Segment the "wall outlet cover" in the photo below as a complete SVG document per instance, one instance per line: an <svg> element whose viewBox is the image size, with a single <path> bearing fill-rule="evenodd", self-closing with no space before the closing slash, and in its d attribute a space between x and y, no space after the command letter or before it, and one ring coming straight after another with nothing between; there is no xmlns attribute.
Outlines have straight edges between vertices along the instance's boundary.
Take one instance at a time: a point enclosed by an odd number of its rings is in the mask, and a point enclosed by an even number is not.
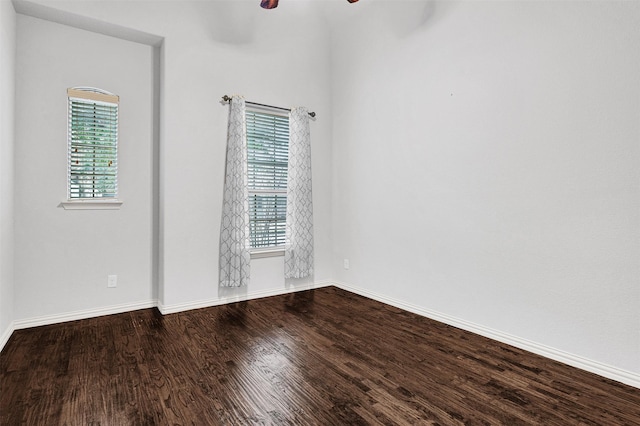
<svg viewBox="0 0 640 426"><path fill-rule="evenodd" d="M117 275L108 275L108 279L107 286L109 288L116 288L117 286Z"/></svg>

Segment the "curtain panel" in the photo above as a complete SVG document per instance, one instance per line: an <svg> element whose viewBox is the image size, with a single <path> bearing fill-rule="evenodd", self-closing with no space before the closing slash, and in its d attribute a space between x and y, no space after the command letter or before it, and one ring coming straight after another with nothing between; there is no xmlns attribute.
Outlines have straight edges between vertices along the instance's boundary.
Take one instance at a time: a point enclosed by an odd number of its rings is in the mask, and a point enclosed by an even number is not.
<svg viewBox="0 0 640 426"><path fill-rule="evenodd" d="M219 253L219 285L223 287L238 287L248 285L250 276L249 227L247 171L247 148L245 108L245 100L240 96L233 96L230 102L227 140L226 163L222 214Z"/></svg>
<svg viewBox="0 0 640 426"><path fill-rule="evenodd" d="M311 155L309 117L307 109L303 107L291 109L290 118L290 132L288 172L285 251L285 278L301 278L311 276L313 272L314 259L313 248L313 215L311 165Z"/></svg>

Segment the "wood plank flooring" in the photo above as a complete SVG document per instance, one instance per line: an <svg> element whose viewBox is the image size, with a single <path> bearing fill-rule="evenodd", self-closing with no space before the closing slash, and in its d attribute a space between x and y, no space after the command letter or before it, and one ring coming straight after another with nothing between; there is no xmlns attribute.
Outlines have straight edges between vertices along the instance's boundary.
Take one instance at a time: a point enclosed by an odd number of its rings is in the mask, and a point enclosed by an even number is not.
<svg viewBox="0 0 640 426"><path fill-rule="evenodd" d="M163 316L153 309L16 331L0 355L0 424L5 425L413 425L640 425L640 390L532 354L332 287Z"/></svg>

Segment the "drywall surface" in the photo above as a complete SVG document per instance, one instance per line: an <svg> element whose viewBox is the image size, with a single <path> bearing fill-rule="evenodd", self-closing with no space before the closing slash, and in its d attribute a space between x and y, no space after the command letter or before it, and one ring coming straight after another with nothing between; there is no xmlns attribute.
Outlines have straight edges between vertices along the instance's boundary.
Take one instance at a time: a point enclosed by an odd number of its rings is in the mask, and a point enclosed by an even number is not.
<svg viewBox="0 0 640 426"><path fill-rule="evenodd" d="M251 263L251 281L247 288L236 290L218 289L218 267L220 227L225 161L228 107L220 102L221 95L241 94L251 101L287 107L303 105L318 113L318 118L310 124L311 132L315 238L315 276L301 282L310 283L330 279L329 245L330 241L330 131L328 42L320 26L307 15L265 15L245 23L242 19L244 10L248 18L262 9L227 3L202 3L192 4L193 9L181 8L172 13L187 14L180 21L197 25L187 28L181 27L166 35L164 45L163 108L161 152L163 252L164 296L163 305L170 306L195 300L216 300L220 298L286 288L299 282L285 282L283 258L253 259ZM228 16L233 25L227 33L218 33L223 20L219 15ZM201 16L202 21L195 21L195 16ZM236 16L236 7L242 8Z"/></svg>
<svg viewBox="0 0 640 426"><path fill-rule="evenodd" d="M640 93L640 5L636 2L412 2L370 2L346 25L335 25L332 44L333 173L333 262L336 280L379 294L631 372L640 373ZM344 258L350 259L350 270L343 269Z"/></svg>
<svg viewBox="0 0 640 426"><path fill-rule="evenodd" d="M157 292L160 308L169 311L258 294L290 290L298 286L328 281L331 277L330 249L331 227L331 134L329 40L323 18L312 10L312 2L294 2L271 13L256 6L254 2L165 2L75 2L35 1L26 8L58 20L60 13L74 15L61 20L87 27L83 19L108 23L161 37L161 108L159 179L159 279ZM242 94L247 100L286 107L305 106L319 114L311 124L315 239L315 276L308 279L284 281L283 257L253 259L251 283L247 288L236 290L218 289L218 252L225 160L228 107L219 101L224 94Z"/></svg>
<svg viewBox="0 0 640 426"><path fill-rule="evenodd" d="M10 1L0 1L0 349L11 330L13 319L14 263L13 251L14 233L14 111L15 87L15 59L16 15Z"/></svg>
<svg viewBox="0 0 640 426"><path fill-rule="evenodd" d="M151 260L152 232L151 166L152 160L152 47L98 34L18 14L17 36L16 159L15 320L22 320L134 303L152 303ZM67 152L67 88L78 86L96 87L119 95L119 197L124 203L120 210L65 210L59 204L66 200ZM118 275L117 288L107 288L107 275Z"/></svg>

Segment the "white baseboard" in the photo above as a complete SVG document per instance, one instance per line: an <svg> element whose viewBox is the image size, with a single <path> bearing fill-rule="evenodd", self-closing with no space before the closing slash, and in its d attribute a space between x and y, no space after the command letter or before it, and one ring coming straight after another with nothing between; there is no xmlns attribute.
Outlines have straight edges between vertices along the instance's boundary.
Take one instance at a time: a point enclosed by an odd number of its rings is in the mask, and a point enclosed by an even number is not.
<svg viewBox="0 0 640 426"><path fill-rule="evenodd" d="M155 307L157 304L155 300L136 302L91 309L75 311L59 314L49 315L18 320L14 320L14 329L16 330L77 320L97 317L106 315L117 314L142 309Z"/></svg>
<svg viewBox="0 0 640 426"><path fill-rule="evenodd" d="M0 351L3 351L2 350L8 341L12 334L15 329L14 322L11 322L7 328L0 337Z"/></svg>
<svg viewBox="0 0 640 426"><path fill-rule="evenodd" d="M144 301L91 309L75 311L59 314L41 316L13 321L0 337L0 351L2 350L14 331L17 330L72 321L132 311L142 309L157 307L163 315L190 310L226 304L241 301L273 296L333 285L331 281L326 280L309 284L299 285L282 288L249 293L239 296L197 301L171 305L163 305L155 300Z"/></svg>
<svg viewBox="0 0 640 426"><path fill-rule="evenodd" d="M424 308L341 282L320 281L315 283L276 289L253 292L238 296L168 305L162 305L154 300L123 304L106 307L31 318L13 321L0 337L0 352L4 347L15 330L22 329L132 311L142 309L157 307L163 315L236 302L280 295L315 288L319 288L333 285L337 287L392 306L409 311L428 318L508 344L531 352L635 387L640 389L640 374L624 370L596 361L592 360L477 324Z"/></svg>
<svg viewBox="0 0 640 426"><path fill-rule="evenodd" d="M503 343L567 364L634 387L640 388L640 374L624 370L541 344L461 319L420 307L361 288L340 282L332 283L337 287L386 304L435 320Z"/></svg>
<svg viewBox="0 0 640 426"><path fill-rule="evenodd" d="M164 315L196 309L204 308L232 303L237 302L275 296L300 291L329 286L333 285L333 282L327 280L308 284L293 286L287 288L273 289L247 293L242 295L213 299L209 299L183 303L179 304L163 305L158 302L158 310Z"/></svg>

